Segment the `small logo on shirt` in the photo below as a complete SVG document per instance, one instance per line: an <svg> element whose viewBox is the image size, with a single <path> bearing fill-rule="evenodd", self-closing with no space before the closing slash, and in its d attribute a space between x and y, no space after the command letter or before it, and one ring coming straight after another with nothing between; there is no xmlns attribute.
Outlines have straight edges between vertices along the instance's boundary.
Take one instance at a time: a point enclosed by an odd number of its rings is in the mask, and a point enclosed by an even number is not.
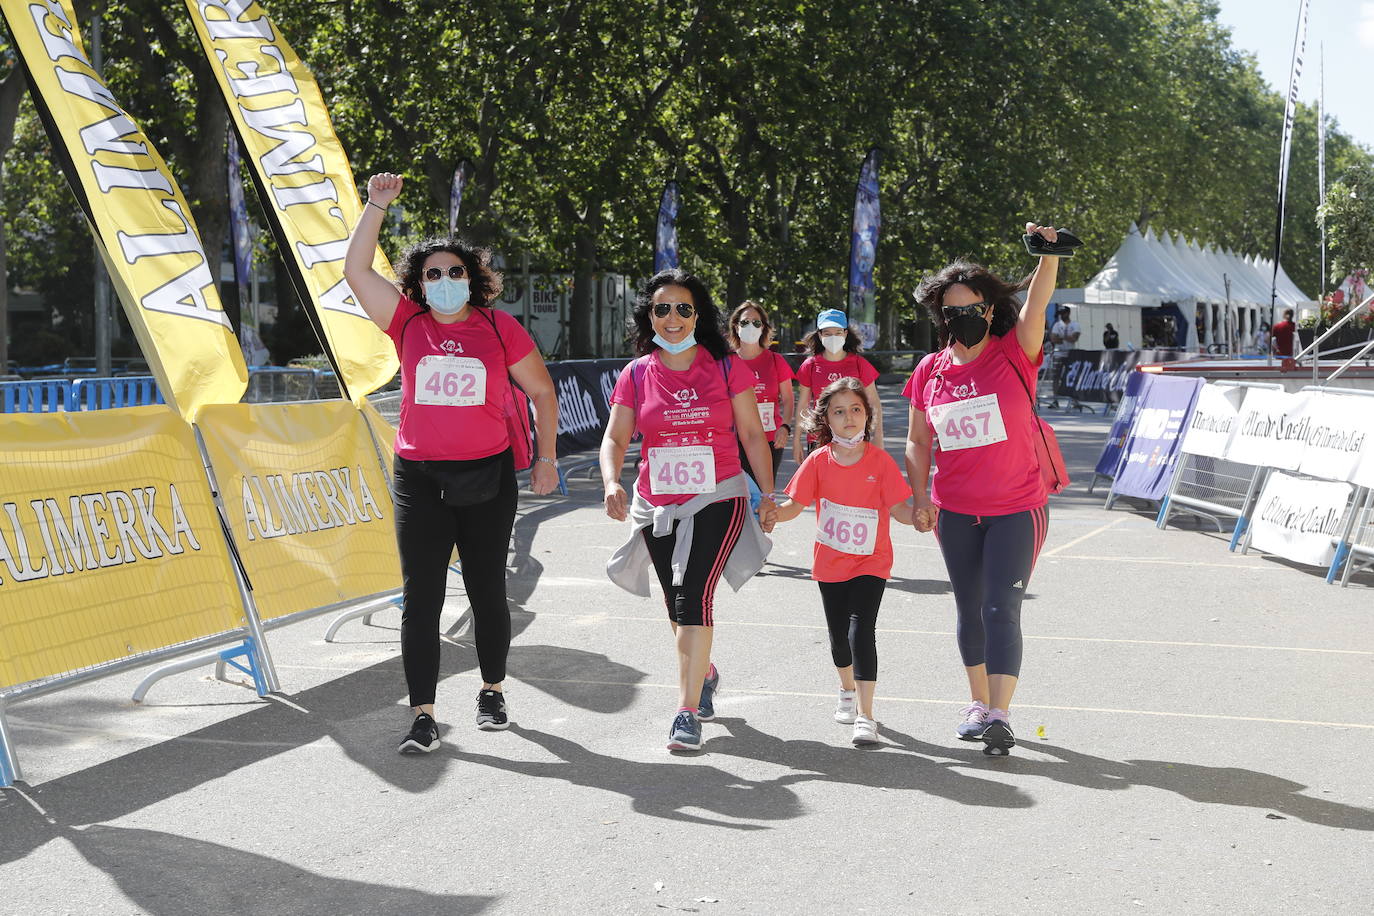
<svg viewBox="0 0 1374 916"><path fill-rule="evenodd" d="M458 341L451 339L445 339L440 344L440 349L450 355L457 353L463 353L463 347Z"/></svg>
<svg viewBox="0 0 1374 916"><path fill-rule="evenodd" d="M844 377L840 373L836 372L830 372L827 377L829 383L832 383Z"/></svg>
<svg viewBox="0 0 1374 916"><path fill-rule="evenodd" d="M683 407L689 406L693 402L699 399L695 388L685 388L671 393L671 396Z"/></svg>
<svg viewBox="0 0 1374 916"><path fill-rule="evenodd" d="M955 398L964 399L978 396L978 392L976 382L969 382L971 383L956 386L952 389L952 393Z"/></svg>
<svg viewBox="0 0 1374 916"><path fill-rule="evenodd" d="M876 479L874 475L868 475L866 479L866 482L876 482Z"/></svg>
<svg viewBox="0 0 1374 916"><path fill-rule="evenodd" d="M1012 588L1019 589L1024 589L1024 580L1019 580L1011 585Z"/></svg>

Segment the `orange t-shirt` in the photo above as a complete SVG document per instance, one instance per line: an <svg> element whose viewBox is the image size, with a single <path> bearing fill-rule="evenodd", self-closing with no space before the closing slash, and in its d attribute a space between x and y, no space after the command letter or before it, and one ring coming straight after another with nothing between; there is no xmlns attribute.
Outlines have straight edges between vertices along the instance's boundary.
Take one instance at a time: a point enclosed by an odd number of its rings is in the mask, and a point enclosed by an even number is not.
<svg viewBox="0 0 1374 916"><path fill-rule="evenodd" d="M817 538L814 547L812 579L825 582L841 582L865 575L889 578L894 555L889 532L890 507L911 498L912 493L893 457L867 443L863 456L854 465L844 466L835 461L829 444L810 454L787 485L786 492L791 499L804 505L817 504Z"/></svg>

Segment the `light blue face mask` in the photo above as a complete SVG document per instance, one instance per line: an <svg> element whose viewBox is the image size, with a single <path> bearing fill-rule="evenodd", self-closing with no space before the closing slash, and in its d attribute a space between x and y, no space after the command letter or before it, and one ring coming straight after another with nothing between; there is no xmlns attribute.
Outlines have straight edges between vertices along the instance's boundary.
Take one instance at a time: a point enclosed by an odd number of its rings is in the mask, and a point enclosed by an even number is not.
<svg viewBox="0 0 1374 916"><path fill-rule="evenodd" d="M681 341L677 343L671 343L658 334L654 334L653 342L670 354L679 354L696 345L695 332L691 332Z"/></svg>
<svg viewBox="0 0 1374 916"><path fill-rule="evenodd" d="M424 282L424 286L426 302L433 311L446 315L457 314L469 300L469 280L442 277L438 280Z"/></svg>

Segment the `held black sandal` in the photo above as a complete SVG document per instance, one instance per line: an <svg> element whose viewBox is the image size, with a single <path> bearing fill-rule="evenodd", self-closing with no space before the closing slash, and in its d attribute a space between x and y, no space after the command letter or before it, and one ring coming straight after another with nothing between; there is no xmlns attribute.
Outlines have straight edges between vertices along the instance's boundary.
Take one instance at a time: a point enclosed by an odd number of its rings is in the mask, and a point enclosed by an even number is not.
<svg viewBox="0 0 1374 916"><path fill-rule="evenodd" d="M1025 246L1029 254L1036 257L1045 256L1052 256L1064 258L1070 258L1074 256L1075 250L1084 243L1066 229L1057 229L1057 241L1052 243L1045 239L1039 232L1022 236Z"/></svg>

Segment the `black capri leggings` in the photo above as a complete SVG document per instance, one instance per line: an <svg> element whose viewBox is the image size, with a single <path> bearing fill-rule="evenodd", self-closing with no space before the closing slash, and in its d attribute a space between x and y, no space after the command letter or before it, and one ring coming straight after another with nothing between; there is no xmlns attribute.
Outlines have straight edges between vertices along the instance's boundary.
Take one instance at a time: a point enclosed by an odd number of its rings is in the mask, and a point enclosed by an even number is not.
<svg viewBox="0 0 1374 916"><path fill-rule="evenodd" d="M662 537L654 537L650 528L641 529L664 594L669 619L680 626L714 626L713 603L714 593L727 561L738 540L749 511L748 500L741 497L713 502L695 514L692 543L682 585L674 587L671 564L679 523L675 523L672 532Z"/></svg>
<svg viewBox="0 0 1374 916"><path fill-rule="evenodd" d="M506 560L517 505L517 489L512 453L508 450L502 457L501 484L496 496L488 501L462 507L447 506L441 499L441 485L426 469L425 463L395 456L393 489L404 598L401 632L403 663L412 707L434 703L439 669L439 619L445 598L447 569L454 545L458 548L462 577L473 614L474 635L482 679L486 684L504 681L511 636L511 620L506 594Z"/></svg>
<svg viewBox="0 0 1374 916"><path fill-rule="evenodd" d="M853 666L855 680L877 681L876 623L879 607L887 580L875 576L865 575L840 582L818 582L828 628L833 664L838 668Z"/></svg>
<svg viewBox="0 0 1374 916"><path fill-rule="evenodd" d="M775 448L770 441L768 446L771 457L774 482L777 487L777 476L786 448ZM749 458L742 444L739 449L741 466L745 473L758 485L758 481L754 474Z"/></svg>
<svg viewBox="0 0 1374 916"><path fill-rule="evenodd" d="M957 639L963 663L967 668L986 664L988 675L1019 675L1024 650L1020 622L1022 601L1047 531L1047 510L1043 507L1009 515L975 516L940 510L936 530L955 597L957 609Z"/></svg>

